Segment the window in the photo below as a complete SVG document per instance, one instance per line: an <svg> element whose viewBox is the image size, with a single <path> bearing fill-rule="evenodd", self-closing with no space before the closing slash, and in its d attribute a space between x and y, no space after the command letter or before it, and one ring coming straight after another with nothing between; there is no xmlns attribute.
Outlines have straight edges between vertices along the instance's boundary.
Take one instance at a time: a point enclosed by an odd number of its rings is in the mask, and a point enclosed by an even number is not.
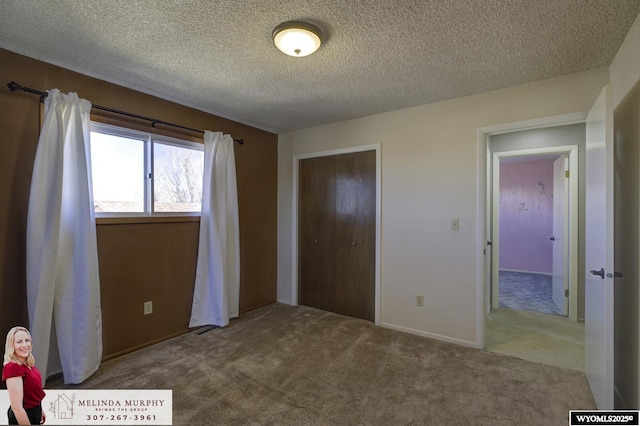
<svg viewBox="0 0 640 426"><path fill-rule="evenodd" d="M91 158L94 206L97 216L139 216L143 215L200 213L201 201L204 160L203 145L196 143L123 128L115 126L91 122Z"/></svg>

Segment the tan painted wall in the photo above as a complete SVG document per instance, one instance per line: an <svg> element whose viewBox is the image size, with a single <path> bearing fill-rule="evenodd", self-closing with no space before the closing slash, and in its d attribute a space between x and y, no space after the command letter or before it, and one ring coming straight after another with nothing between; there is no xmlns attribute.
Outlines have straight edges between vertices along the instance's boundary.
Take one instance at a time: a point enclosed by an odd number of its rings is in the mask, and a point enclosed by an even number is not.
<svg viewBox="0 0 640 426"><path fill-rule="evenodd" d="M11 326L18 324L28 325L25 283L25 242L27 211L30 182L39 131L40 104L36 95L10 92L5 85L11 80L38 90L57 88L64 92L73 91L94 103L195 128L224 132L245 140L244 146L235 146L239 201L241 268L240 312L245 311L276 301L277 135L86 76L0 49L0 197L0 332L3 336ZM104 331L104 355L108 357L186 331L188 326L196 262L199 221L170 223L99 224L97 229ZM143 317L143 301L153 300L155 313Z"/></svg>

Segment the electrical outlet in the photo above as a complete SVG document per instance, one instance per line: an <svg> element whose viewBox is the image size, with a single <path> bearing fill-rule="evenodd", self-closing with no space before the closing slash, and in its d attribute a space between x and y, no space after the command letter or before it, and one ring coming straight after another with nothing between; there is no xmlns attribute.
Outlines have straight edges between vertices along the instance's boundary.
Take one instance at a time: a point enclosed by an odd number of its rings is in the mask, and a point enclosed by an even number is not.
<svg viewBox="0 0 640 426"><path fill-rule="evenodd" d="M420 306L420 307L424 306L424 296L422 295L416 295L416 306Z"/></svg>
<svg viewBox="0 0 640 426"><path fill-rule="evenodd" d="M451 230L454 231L458 231L459 229L459 219L455 218L457 219L452 219L451 224Z"/></svg>
<svg viewBox="0 0 640 426"><path fill-rule="evenodd" d="M148 301L144 303L144 315L147 315L152 314L153 310L152 301Z"/></svg>

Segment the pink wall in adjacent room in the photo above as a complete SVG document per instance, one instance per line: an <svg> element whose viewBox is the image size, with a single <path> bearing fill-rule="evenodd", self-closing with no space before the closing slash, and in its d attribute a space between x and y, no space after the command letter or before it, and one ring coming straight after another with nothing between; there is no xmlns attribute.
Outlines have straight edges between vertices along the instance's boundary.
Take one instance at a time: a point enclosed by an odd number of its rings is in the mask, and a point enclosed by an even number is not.
<svg viewBox="0 0 640 426"><path fill-rule="evenodd" d="M552 242L550 238L553 234L553 160L543 160L520 162L511 162L505 163L502 159L500 167L500 257L499 262L500 269L506 269L545 273L552 273Z"/></svg>

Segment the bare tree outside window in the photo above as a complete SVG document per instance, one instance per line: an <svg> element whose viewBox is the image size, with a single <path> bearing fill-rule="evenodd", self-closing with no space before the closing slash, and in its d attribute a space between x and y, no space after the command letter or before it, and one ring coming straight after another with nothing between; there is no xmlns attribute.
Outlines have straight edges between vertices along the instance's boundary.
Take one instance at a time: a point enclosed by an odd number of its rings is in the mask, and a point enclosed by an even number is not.
<svg viewBox="0 0 640 426"><path fill-rule="evenodd" d="M154 148L154 210L158 212L171 211L193 212L201 210L204 153L201 151L167 144L155 143Z"/></svg>
<svg viewBox="0 0 640 426"><path fill-rule="evenodd" d="M167 137L160 137L146 132L100 123L91 122L91 165L95 213L101 217L152 215L156 213L200 213L201 207L204 160L203 145Z"/></svg>

